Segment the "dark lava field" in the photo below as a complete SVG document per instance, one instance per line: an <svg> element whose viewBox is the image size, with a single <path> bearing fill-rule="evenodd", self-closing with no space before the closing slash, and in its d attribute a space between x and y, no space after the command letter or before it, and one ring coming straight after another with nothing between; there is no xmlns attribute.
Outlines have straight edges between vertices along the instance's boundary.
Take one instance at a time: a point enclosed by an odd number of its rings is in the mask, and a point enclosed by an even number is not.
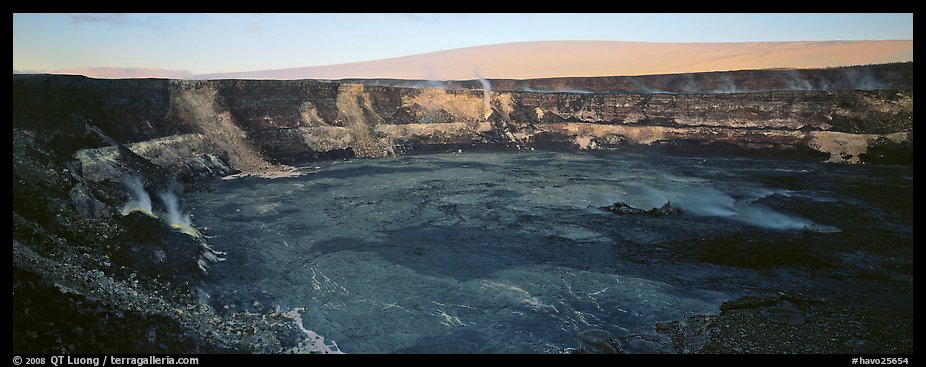
<svg viewBox="0 0 926 367"><path fill-rule="evenodd" d="M271 179L255 177L221 180L181 199L194 224L227 260L214 264L196 292L218 313L257 313L304 308L304 326L334 342L346 353L557 353L575 348L577 333L598 328L616 337L689 316L716 313L721 304L748 296L798 294L807 299L850 306L913 322L912 165L841 165L783 158L674 155L650 149L622 152L456 152L370 160L354 159L323 161L301 166L300 176ZM809 327L815 317L786 302L792 310L780 316L764 314L769 321ZM636 210L620 214L606 209L617 202ZM676 211L667 214L657 211L668 202ZM840 343L873 343L854 339Z"/></svg>

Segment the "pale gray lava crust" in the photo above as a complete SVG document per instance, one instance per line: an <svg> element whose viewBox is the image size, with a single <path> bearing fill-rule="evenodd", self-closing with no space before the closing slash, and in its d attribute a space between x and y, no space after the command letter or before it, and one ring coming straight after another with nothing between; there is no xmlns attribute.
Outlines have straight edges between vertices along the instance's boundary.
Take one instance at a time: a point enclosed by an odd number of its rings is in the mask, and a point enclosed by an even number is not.
<svg viewBox="0 0 926 367"><path fill-rule="evenodd" d="M912 168L905 166L838 166L806 161L746 158L664 156L656 152L576 153L540 151L420 155L378 160L347 160L319 162L301 168L302 177L271 179L252 177L219 182L184 199L215 249L227 252L227 261L215 264L201 290L218 312L258 312L305 307L305 327L335 341L347 353L439 352L494 353L552 353L576 346L576 335L586 329L603 329L615 336L692 315L716 313L721 303L749 295L802 293L833 302L844 300L865 308L875 299L894 314L912 315L912 265L898 259L912 259L912 207L905 200L912 192ZM671 216L615 215L601 208L620 200L647 210L669 201L684 213ZM874 195L872 189L893 192L898 195Z"/></svg>

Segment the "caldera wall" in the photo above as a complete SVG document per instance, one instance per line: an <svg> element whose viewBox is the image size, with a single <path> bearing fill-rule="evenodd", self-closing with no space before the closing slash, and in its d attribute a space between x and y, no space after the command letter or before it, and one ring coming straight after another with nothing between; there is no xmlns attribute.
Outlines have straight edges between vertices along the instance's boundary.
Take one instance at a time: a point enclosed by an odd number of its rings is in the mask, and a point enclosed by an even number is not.
<svg viewBox="0 0 926 367"><path fill-rule="evenodd" d="M376 157L408 153L426 147L500 146L523 149L562 145L583 149L614 149L624 145L723 145L797 152L833 161L855 163L878 158L885 147L912 150L913 92L904 90L882 90L776 91L749 93L638 94L634 93L552 93L393 87L304 80L296 81L219 80L215 81L141 80L101 80L64 76L14 76L14 128L26 132L64 156L76 157L87 172L112 171L113 154L116 145L124 145L143 158L179 176L192 175L215 163L246 172L270 169L281 163L295 163L332 155Z"/></svg>

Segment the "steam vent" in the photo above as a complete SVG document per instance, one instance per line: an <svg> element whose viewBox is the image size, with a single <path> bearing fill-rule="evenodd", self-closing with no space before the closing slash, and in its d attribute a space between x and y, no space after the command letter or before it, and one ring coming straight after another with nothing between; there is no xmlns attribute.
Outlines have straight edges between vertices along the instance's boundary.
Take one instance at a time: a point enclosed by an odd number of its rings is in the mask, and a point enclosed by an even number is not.
<svg viewBox="0 0 926 367"><path fill-rule="evenodd" d="M759 70L662 75L505 80L431 81L383 79L327 80L229 80L93 79L80 76L13 74L13 349L19 353L864 353L913 353L913 154L913 62L819 69Z"/></svg>

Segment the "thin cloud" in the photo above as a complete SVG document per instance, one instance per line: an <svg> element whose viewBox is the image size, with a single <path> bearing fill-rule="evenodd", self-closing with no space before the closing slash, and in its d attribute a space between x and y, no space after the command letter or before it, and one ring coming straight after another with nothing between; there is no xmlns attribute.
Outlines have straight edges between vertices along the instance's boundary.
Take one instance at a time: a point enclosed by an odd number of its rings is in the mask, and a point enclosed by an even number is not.
<svg viewBox="0 0 926 367"><path fill-rule="evenodd" d="M68 15L73 24L78 25L85 23L103 23L122 26L124 25L135 26L142 26L155 28L160 27L164 24L160 19L153 15L144 17L136 15L119 13L107 13L103 14L82 14Z"/></svg>

